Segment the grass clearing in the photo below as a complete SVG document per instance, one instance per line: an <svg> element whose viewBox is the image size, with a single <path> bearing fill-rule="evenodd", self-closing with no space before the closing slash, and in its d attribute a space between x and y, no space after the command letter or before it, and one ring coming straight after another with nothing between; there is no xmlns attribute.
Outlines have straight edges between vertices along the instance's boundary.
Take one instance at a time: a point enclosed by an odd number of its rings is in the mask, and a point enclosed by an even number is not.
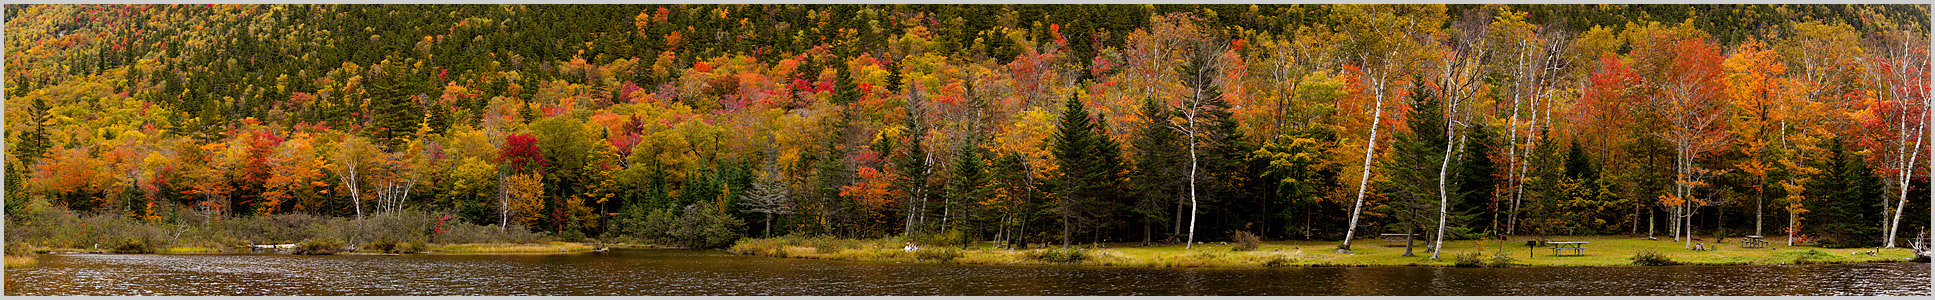
<svg viewBox="0 0 1935 300"><path fill-rule="evenodd" d="M1389 247L1374 239L1359 240L1350 253L1335 253L1336 241L1269 241L1260 243L1252 251L1231 251L1237 244L1206 243L1187 249L1182 245L1137 246L1133 243L1086 245L1080 259L1072 259L1062 250L1040 249L1013 250L997 249L984 242L961 247L959 256L944 261L948 263L1003 265L1070 265L1171 267L1369 266L1453 266L1458 254L1476 255L1484 265L1547 266L1629 266L1639 250L1651 250L1678 264L1701 265L1754 265L1907 261L1914 257L1909 249L1887 249L1868 256L1869 249L1830 249L1807 246L1789 247L1778 241L1768 248L1756 249L1741 248L1737 243L1710 245L1711 251L1686 250L1683 242L1620 236L1551 236L1551 241L1586 241L1584 256L1554 256L1551 247L1526 247L1524 241L1536 237L1521 237L1509 242L1470 240L1444 242L1444 253L1439 260L1430 260L1422 242L1413 249L1414 256L1403 257L1404 247ZM881 262L943 262L902 250L899 242L889 239L864 240L790 237L744 239L728 250L743 255Z"/></svg>

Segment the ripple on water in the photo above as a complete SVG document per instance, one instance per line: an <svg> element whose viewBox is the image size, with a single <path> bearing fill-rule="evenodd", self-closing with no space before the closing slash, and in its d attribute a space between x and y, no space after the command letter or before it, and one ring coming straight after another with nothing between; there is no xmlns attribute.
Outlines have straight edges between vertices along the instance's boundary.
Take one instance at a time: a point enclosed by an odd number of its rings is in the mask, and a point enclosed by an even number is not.
<svg viewBox="0 0 1935 300"><path fill-rule="evenodd" d="M866 263L736 256L713 251L620 251L605 254L469 256L116 255L112 254L46 255L37 267L8 270L6 295L1930 295L1928 264L1873 264L1735 267L1469 268L1370 267L1362 268L1187 269L1029 266L1013 267Z"/></svg>

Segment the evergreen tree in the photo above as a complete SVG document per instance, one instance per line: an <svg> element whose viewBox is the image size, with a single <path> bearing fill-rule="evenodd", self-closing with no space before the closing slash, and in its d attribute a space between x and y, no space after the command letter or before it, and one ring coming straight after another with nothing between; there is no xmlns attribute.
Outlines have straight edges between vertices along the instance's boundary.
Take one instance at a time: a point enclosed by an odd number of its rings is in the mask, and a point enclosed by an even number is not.
<svg viewBox="0 0 1935 300"><path fill-rule="evenodd" d="M746 207L745 212L764 214L764 225L762 237L770 237L772 222L775 214L791 214L793 205L784 181L785 176L781 171L777 159L768 159L768 162L764 164L762 172L749 190L739 197Z"/></svg>
<svg viewBox="0 0 1935 300"><path fill-rule="evenodd" d="M1586 180L1598 178L1598 171L1590 164L1591 159L1590 154L1585 152L1582 145L1575 140L1569 144L1564 167L1566 176L1570 178Z"/></svg>
<svg viewBox="0 0 1935 300"><path fill-rule="evenodd" d="M1830 156L1821 162L1823 172L1816 185L1807 190L1816 194L1809 197L1818 203L1810 205L1810 211L1803 227L1809 229L1815 239L1821 246L1835 248L1870 247L1879 246L1880 230L1876 221L1883 211L1876 200L1882 197L1881 179L1865 162L1863 156L1848 149L1842 139L1837 138L1828 142Z"/></svg>
<svg viewBox="0 0 1935 300"><path fill-rule="evenodd" d="M942 215L944 230L956 228L969 221L968 208L974 206L978 202L991 198L990 184L993 180L984 157L986 151L980 147L980 139L978 135L970 135L957 152L951 162L946 189L947 202L944 206Z"/></svg>
<svg viewBox="0 0 1935 300"><path fill-rule="evenodd" d="M1498 166L1491 156L1498 137L1487 125L1479 124L1471 127L1464 139L1455 167L1454 184L1459 194L1456 202L1452 205L1455 209L1448 235L1464 238L1475 238L1487 228L1495 229L1498 224L1496 194Z"/></svg>
<svg viewBox="0 0 1935 300"><path fill-rule="evenodd" d="M1170 221L1168 207L1172 203L1180 204L1178 195L1182 187L1180 170L1187 167L1182 165L1179 140L1175 132L1166 126L1168 114L1162 110L1162 104L1154 99L1145 99L1141 105L1140 114L1146 122L1136 133L1136 138L1132 140L1136 165L1130 185L1137 200L1131 209L1143 226L1143 245L1150 245L1154 224Z"/></svg>
<svg viewBox="0 0 1935 300"><path fill-rule="evenodd" d="M1111 229L1110 226L1117 224L1121 214L1130 206L1134 205L1134 198L1121 192L1126 186L1127 164L1123 160L1121 146L1115 139L1107 134L1107 123L1100 120L1107 120L1106 114L1098 113L1095 117L1096 122L1092 126L1093 134L1096 138L1096 149L1093 153L1097 161L1096 172L1090 176L1097 187L1091 190L1095 205L1086 207L1092 210L1089 214L1096 220L1091 226L1091 242L1099 242L1101 231Z"/></svg>
<svg viewBox="0 0 1935 300"><path fill-rule="evenodd" d="M427 117L418 103L422 98L420 83L400 57L391 57L379 66L366 93L372 122L366 130L370 133L372 138L380 140L389 146L401 145L405 139L409 139Z"/></svg>
<svg viewBox="0 0 1935 300"><path fill-rule="evenodd" d="M1435 222L1438 208L1437 186L1423 183L1435 182L1443 155L1444 141L1438 137L1444 136L1444 120L1438 97L1432 96L1424 85L1416 85L1410 93L1410 112L1405 121L1408 131L1398 131L1394 136L1391 151L1392 159L1379 164L1386 176L1380 179L1380 190L1391 191L1388 195L1396 200L1387 213L1399 219L1404 232L1412 235L1407 237L1407 245L1402 256L1413 256L1411 242L1419 229L1427 228L1425 222Z"/></svg>
<svg viewBox="0 0 1935 300"><path fill-rule="evenodd" d="M1541 237L1552 233L1552 220L1555 216L1553 209L1558 206L1558 202L1566 199L1562 183L1570 178L1566 176L1568 170L1564 169L1564 161L1548 134L1549 130L1540 128L1537 145L1542 145L1531 150L1529 154L1530 168L1525 191L1528 195L1522 208L1525 222L1517 223L1519 227L1528 229Z"/></svg>
<svg viewBox="0 0 1935 300"><path fill-rule="evenodd" d="M895 170L900 172L900 181L895 184L906 193L908 198L904 204L906 210L904 234L912 234L916 229L917 223L923 223L928 198L928 180L933 168L924 144L927 128L925 118L926 103L921 96L919 85L911 85L907 90L908 96L904 108L903 128L905 132L905 144L894 147L903 149L893 161ZM875 149L887 154L891 150Z"/></svg>
<svg viewBox="0 0 1935 300"><path fill-rule="evenodd" d="M1052 138L1051 153L1057 163L1058 173L1051 183L1053 189L1058 195L1049 208L1062 222L1062 247L1070 246L1075 231L1086 229L1092 230L1103 221L1102 215L1113 210L1110 198L1119 186L1119 168L1115 165L1119 160L1118 146L1104 134L1078 98L1070 96Z"/></svg>

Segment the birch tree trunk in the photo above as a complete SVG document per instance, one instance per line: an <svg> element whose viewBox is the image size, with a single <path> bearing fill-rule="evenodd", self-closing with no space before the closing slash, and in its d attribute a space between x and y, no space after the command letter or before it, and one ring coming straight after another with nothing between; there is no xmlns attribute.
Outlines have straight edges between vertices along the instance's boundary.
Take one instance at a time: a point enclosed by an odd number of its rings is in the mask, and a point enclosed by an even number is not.
<svg viewBox="0 0 1935 300"><path fill-rule="evenodd" d="M1377 134L1381 117L1382 103L1384 92L1382 79L1375 79L1375 100L1374 113L1371 122L1370 134L1367 142L1365 158L1363 164L1363 171L1360 177L1360 183L1352 209L1346 237L1339 248L1339 252L1348 252L1358 224L1366 191L1372 160L1374 156Z"/></svg>

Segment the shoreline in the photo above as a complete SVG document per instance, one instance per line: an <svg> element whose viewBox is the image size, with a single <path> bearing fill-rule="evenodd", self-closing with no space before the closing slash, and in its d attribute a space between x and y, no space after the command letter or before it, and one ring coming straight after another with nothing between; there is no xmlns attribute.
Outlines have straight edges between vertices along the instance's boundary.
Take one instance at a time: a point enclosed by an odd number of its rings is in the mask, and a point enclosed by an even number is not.
<svg viewBox="0 0 1935 300"><path fill-rule="evenodd" d="M1554 256L1548 247L1528 248L1521 242L1504 244L1505 259L1497 258L1499 242L1474 240L1445 241L1445 253L1435 262L1421 246L1413 248L1414 257L1401 257L1405 247L1387 247L1375 239L1361 240L1350 255L1335 253L1336 241L1273 241L1260 243L1254 251L1230 251L1235 244L1207 243L1185 250L1182 245L1139 246L1134 243L1071 246L1067 251L1055 246L1018 250L996 249L988 241L962 247L924 247L911 253L900 248L905 242L889 239L858 240L848 239L786 237L743 240L726 251L736 254L773 257L868 262L982 265L1109 266L1175 268L1332 267L1602 267L1635 266L1634 256L1643 249L1657 253L1665 260L1654 260L1656 265L1728 266L1911 262L1913 251L1905 248L1885 249L1870 255L1865 253L1875 248L1837 249L1802 246L1773 246L1757 249L1740 248L1735 244L1708 245L1718 249L1709 251L1684 250L1683 242L1650 240L1621 236L1554 236L1555 241L1589 240L1585 255Z"/></svg>
<svg viewBox="0 0 1935 300"><path fill-rule="evenodd" d="M664 247L647 244L599 244L564 242L549 242L547 243L474 243L452 244L434 244L413 252L387 252L360 250L356 251L340 251L325 255L409 255L413 254L430 255L492 255L515 254L567 254L606 251L610 249L664 249ZM227 247L228 250L206 247L174 247L155 249L149 252L119 252L109 249L43 248L33 249L33 254L170 254L187 255L210 254L293 254L286 252L271 251L261 252L250 251L245 247Z"/></svg>

